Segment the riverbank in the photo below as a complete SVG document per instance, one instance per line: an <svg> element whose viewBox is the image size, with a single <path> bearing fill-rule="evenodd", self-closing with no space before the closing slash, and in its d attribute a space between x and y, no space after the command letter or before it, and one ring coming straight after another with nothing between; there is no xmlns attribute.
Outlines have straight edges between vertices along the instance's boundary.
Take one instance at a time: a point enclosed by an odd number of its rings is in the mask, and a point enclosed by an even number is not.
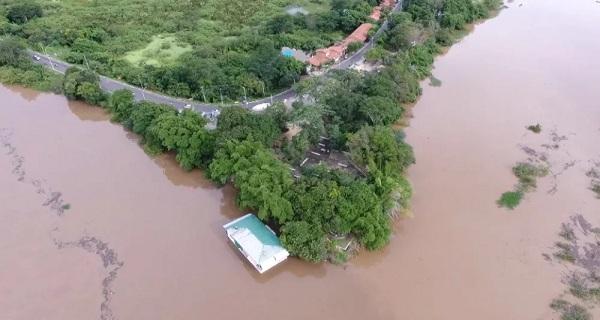
<svg viewBox="0 0 600 320"><path fill-rule="evenodd" d="M67 97L105 107L112 115L112 119L142 137L144 149L153 155L169 151L177 153L176 159L184 169L204 168L211 179L221 185L232 182L238 191L238 205L256 211L261 219L280 231L283 244L293 254L311 262L331 261L344 262L348 254L346 243L358 243L354 248L381 249L390 241L392 218L409 210L412 188L403 173L415 161L411 148L404 140L402 132L394 132L389 127L403 116L403 103L416 101L421 91L418 81L429 75L436 54L440 52L439 43L450 44L452 35L464 28L466 23L485 16L498 4L491 1L476 5L466 0L463 12L450 4L437 8L423 7L425 3L411 3L405 12L391 14L390 29L383 33L379 49L388 55L385 72L366 74L339 70L321 80L311 81L303 88L326 108L300 102L290 113L281 105L270 106L263 114L253 114L240 107L225 108L215 131L206 130L204 118L190 110L179 114L169 107L148 102L135 102L136 97L128 90L119 90L110 95L102 91L101 78L90 71L73 68L66 70L62 88ZM332 150L347 151L349 159L362 175L346 170L347 166L337 167L314 165L301 168L308 158L302 161L303 156L314 152L309 148L321 142L321 135L327 136L328 145L320 149L327 153ZM425 21L411 12L444 10L460 18L462 22L430 19ZM280 137L290 123L298 125L303 130L290 140ZM414 32L421 34L421 43L404 41ZM301 174L289 172L289 165L299 165ZM319 93L321 87L333 87L326 96ZM38 66L16 59L25 68ZM438 25L434 34L425 26ZM354 95L353 102L346 99L347 95ZM399 82L404 82L410 87L409 91ZM335 117L325 109L334 111Z"/></svg>
<svg viewBox="0 0 600 320"><path fill-rule="evenodd" d="M515 1L496 18L476 26L475 31L437 59L432 73L443 83L435 88L422 80L423 94L416 106L405 138L414 148L418 162L407 171L416 191L412 203L414 218L395 220L393 238L388 247L376 252L365 251L341 267L324 264L308 264L292 258L271 273L260 276L227 245L221 225L239 215L232 186L219 189L198 170L184 172L171 154L150 158L137 145L139 140L119 125L109 122L105 110L66 100L60 96L1 86L0 127L13 128L13 143L24 158L27 175L45 180L55 191L60 191L71 206L59 219L42 207L44 198L15 177L0 180L3 199L0 228L3 257L12 261L0 276L0 309L8 316L57 320L96 317L102 300L102 280L108 275L99 258L73 246L57 250L51 237L70 243L92 235L108 244L124 264L113 284L111 307L115 318L159 320L167 318L190 320L200 317L229 319L270 317L285 319L472 319L560 319L549 306L554 298L572 299L562 278L572 267L559 261L548 261L543 254L553 255L555 241L561 241L561 224L580 212L592 226L600 225L597 215L599 202L589 187L592 176L585 176L595 165L587 160L600 159L598 121L598 43L588 40L600 37L598 5L591 1L528 0L522 7ZM553 173L539 180L537 191L527 195L521 205L511 212L496 206L498 196L513 186L512 165L527 158L521 146L548 153L555 174L561 172L564 164L577 160L576 164L555 177ZM11 176L10 157L0 154L0 175ZM567 137L556 150L547 150L543 145L554 145L552 132ZM525 128L537 122L543 127L539 135ZM556 47L561 40L571 45ZM30 301L30 308L24 308L22 302Z"/></svg>

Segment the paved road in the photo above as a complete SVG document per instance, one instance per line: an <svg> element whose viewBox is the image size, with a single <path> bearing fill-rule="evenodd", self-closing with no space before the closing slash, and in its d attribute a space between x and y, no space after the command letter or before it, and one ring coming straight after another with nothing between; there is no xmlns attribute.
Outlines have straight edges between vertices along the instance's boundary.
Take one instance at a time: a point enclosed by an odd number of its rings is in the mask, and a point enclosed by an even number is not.
<svg viewBox="0 0 600 320"><path fill-rule="evenodd" d="M137 102L143 100L170 105L180 110L184 108L189 103L196 112L212 112L219 108L219 104L209 104L180 98L176 98L137 87L115 79L109 78L104 76L100 76L100 87L107 92L113 92L122 89L129 89L134 95ZM388 22L386 19L379 29L364 46L348 57L332 66L330 70L348 69L362 60L369 49L372 48L375 42L388 27ZM40 59L34 61L47 67L59 73L64 74L68 68L72 65L57 58L34 51L30 51L31 56L37 55ZM263 103L270 103L282 101L296 97L296 92L291 88L272 96L256 100L246 103L241 103L242 107L250 108ZM400 11L402 6L402 1L398 1L392 12Z"/></svg>

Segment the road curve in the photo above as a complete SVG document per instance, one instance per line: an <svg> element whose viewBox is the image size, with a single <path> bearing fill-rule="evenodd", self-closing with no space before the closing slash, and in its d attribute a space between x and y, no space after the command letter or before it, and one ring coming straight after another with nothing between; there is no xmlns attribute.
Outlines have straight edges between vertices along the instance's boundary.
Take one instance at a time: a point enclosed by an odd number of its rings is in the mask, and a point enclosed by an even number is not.
<svg viewBox="0 0 600 320"><path fill-rule="evenodd" d="M122 81L100 75L100 86L103 91L111 93L118 90L125 89L130 90L133 94L136 101L147 101L169 105L174 107L179 110L183 109L189 103L196 112L212 112L219 108L219 104L210 104L173 97L131 85ZM348 69L363 59L364 56L388 27L388 22L386 19L376 33L358 50L350 56L332 66L329 70L337 70ZM66 70L74 65L35 51L29 51L30 55L36 63L43 65L52 70L58 73L65 74ZM296 93L292 87L286 90L274 95L245 103L240 103L241 107L251 108L259 104L268 103L272 103L287 100L295 97ZM393 13L401 10L403 1L398 1L392 11ZM35 58L36 55L39 59Z"/></svg>

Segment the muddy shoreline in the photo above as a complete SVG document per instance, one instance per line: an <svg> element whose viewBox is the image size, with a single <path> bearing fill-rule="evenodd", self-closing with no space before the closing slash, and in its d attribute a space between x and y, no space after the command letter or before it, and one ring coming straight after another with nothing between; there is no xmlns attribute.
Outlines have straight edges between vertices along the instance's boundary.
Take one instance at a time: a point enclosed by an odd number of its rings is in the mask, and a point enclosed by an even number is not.
<svg viewBox="0 0 600 320"><path fill-rule="evenodd" d="M259 276L228 244L220 226L242 213L237 210L232 189L217 189L198 172L184 173L168 154L151 160L138 146L134 137L110 122L101 109L66 101L63 97L1 86L0 128L11 128L10 145L17 149L7 156L9 148L0 143L0 196L4 200L0 216L0 265L8 271L0 274L0 318L66 320L87 318L148 320L213 318L342 319L467 319L555 319L560 316L549 305L569 288L563 274L570 266L554 259L555 243L561 240L561 226L578 213L593 226L600 226L600 202L590 188L594 174L589 173L600 158L600 114L598 89L600 43L588 40L600 38L600 8L592 1L531 0L511 3L496 18L475 26L476 30L436 60L434 75L444 82L438 88L423 83L423 95L415 107L406 139L414 146L418 163L408 172L414 187L413 218L398 220L391 244L380 253L363 252L343 268L329 265L311 265L291 259L271 273ZM517 162L544 158L552 169L512 212L497 207L495 200L518 181L510 170ZM525 129L536 122L543 126L539 134ZM59 215L51 204L71 205ZM557 38L570 45L557 46ZM598 309L589 310L598 319Z"/></svg>

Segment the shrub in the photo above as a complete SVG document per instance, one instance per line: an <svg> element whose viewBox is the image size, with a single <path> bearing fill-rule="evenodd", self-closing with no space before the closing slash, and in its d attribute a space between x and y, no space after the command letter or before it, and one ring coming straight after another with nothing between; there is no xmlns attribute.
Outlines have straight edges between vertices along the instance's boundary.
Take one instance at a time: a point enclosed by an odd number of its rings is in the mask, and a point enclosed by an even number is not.
<svg viewBox="0 0 600 320"><path fill-rule="evenodd" d="M99 85L100 79L95 73L89 70L85 70L75 67L71 67L66 71L63 86L63 91L67 98L72 99L82 100L95 105L101 104L108 98L101 89Z"/></svg>
<svg viewBox="0 0 600 320"><path fill-rule="evenodd" d="M125 123L129 118L134 107L135 102L133 93L129 90L123 89L114 92L111 96L109 100L108 107L112 115L112 120L118 122Z"/></svg>
<svg viewBox="0 0 600 320"><path fill-rule="evenodd" d="M501 196L497 203L500 207L504 207L512 210L513 209L518 206L522 199L524 194L520 191L511 191L507 192L504 192Z"/></svg>
<svg viewBox="0 0 600 320"><path fill-rule="evenodd" d="M600 182L592 182L592 184L590 188L596 195L597 198L600 199Z"/></svg>
<svg viewBox="0 0 600 320"><path fill-rule="evenodd" d="M12 37L11 37L0 40L0 66L10 66L17 67L24 63L24 62L28 62L25 50L25 47L23 43L17 39Z"/></svg>
<svg viewBox="0 0 600 320"><path fill-rule="evenodd" d="M347 53L353 53L362 48L364 43L356 41L350 43L347 48Z"/></svg>
<svg viewBox="0 0 600 320"><path fill-rule="evenodd" d="M453 39L452 34L449 30L445 28L440 28L435 34L435 38L436 42L442 46L447 47L452 45L454 40Z"/></svg>
<svg viewBox="0 0 600 320"><path fill-rule="evenodd" d="M540 133L542 130L542 128L540 124L535 124L537 125L530 125L526 128L529 130L535 133Z"/></svg>
<svg viewBox="0 0 600 320"><path fill-rule="evenodd" d="M295 221L287 223L282 229L281 240L283 245L291 254L299 257L302 259L315 263L323 261L325 259L327 250L326 249L325 236L320 226L314 226L305 221Z"/></svg>
<svg viewBox="0 0 600 320"><path fill-rule="evenodd" d="M530 191L536 188L537 184L537 178L546 176L549 171L547 167L540 165L537 166L530 163L521 162L512 168L513 173L519 180L519 185L518 187L519 191Z"/></svg>
<svg viewBox="0 0 600 320"><path fill-rule="evenodd" d="M40 5L36 3L29 1L25 1L22 3L18 4L11 7L6 15L10 22L14 23L21 24L25 23L34 18L43 16L43 11Z"/></svg>
<svg viewBox="0 0 600 320"><path fill-rule="evenodd" d="M583 307L577 304L572 304L572 303L562 299L554 299L549 306L553 309L561 314L560 320L591 320L592 318L591 314Z"/></svg>

